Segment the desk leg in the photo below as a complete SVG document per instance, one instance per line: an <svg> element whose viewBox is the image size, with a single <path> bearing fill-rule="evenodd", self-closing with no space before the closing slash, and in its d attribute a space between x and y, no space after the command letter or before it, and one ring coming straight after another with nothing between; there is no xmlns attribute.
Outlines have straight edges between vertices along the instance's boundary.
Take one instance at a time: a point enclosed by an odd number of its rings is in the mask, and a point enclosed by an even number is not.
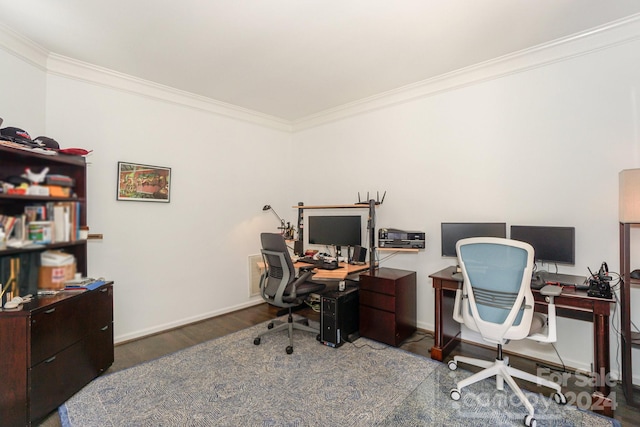
<svg viewBox="0 0 640 427"><path fill-rule="evenodd" d="M442 281L439 279L433 279L435 291L435 322L434 345L430 351L431 358L435 360L442 361L459 342L460 326L452 317L455 298L455 291L442 289Z"/></svg>
<svg viewBox="0 0 640 427"><path fill-rule="evenodd" d="M594 342L594 372L595 389L592 395L592 411L602 414L606 416L613 417L613 413L615 408L615 398L610 398L610 363L609 340L609 316L607 315L594 313L593 320Z"/></svg>
<svg viewBox="0 0 640 427"><path fill-rule="evenodd" d="M608 396L610 392L609 377L610 362L609 345L609 316L598 314L594 314L594 363L596 371L595 375L596 383L596 391L601 393L605 396Z"/></svg>

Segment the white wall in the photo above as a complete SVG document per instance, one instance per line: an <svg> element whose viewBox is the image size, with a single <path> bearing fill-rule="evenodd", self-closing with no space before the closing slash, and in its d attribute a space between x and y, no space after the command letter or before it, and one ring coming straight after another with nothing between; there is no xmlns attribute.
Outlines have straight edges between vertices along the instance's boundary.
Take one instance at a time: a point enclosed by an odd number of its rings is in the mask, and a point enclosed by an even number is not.
<svg viewBox="0 0 640 427"><path fill-rule="evenodd" d="M288 198L277 195L277 189L289 173L280 166L279 154L288 143L290 134L174 104L52 75L48 78L47 129L63 146L78 146L95 150L88 160L88 215L91 232L104 234L104 241L89 243L89 274L104 276L115 281L115 339L120 340L221 313L247 304L249 291L247 255L256 253L259 246L258 231L277 226L276 220L260 210L265 203L274 204L289 203ZM171 200L169 204L116 201L117 161L124 161L171 167Z"/></svg>
<svg viewBox="0 0 640 427"><path fill-rule="evenodd" d="M268 202L288 221L296 221L295 204L338 204L355 202L358 193L387 191L385 202L377 211L377 226L425 230L428 249L417 254L403 254L384 259L382 265L418 271L418 326L433 330L433 293L428 275L454 262L440 257L439 223L446 221L504 221L511 224L576 226L576 266L561 268L561 272L583 274L606 259L612 271L618 269L617 171L639 166L640 41L630 41L560 61L459 86L330 121L292 133L276 121L243 119L242 114L219 114L222 109L164 88L150 87L88 66L68 73L60 58L50 58L46 77L42 65L0 50L0 64L6 72L0 83L2 113L7 123L56 138L65 147L77 146L90 149L88 217L92 233L104 233L104 240L89 244L89 273L115 280L115 340L122 341L252 304L257 300L248 297L248 256L259 251L258 232L276 229L276 217L260 208ZM118 160L172 167L171 204L116 202L116 166ZM562 318L557 347L566 364L587 370L591 361L591 325ZM532 347L519 350L555 361L555 353ZM28 88L28 98L9 99L3 93L15 94L17 85ZM616 371L616 332L612 330L612 369ZM318 185L312 192L302 188L302 182ZM634 357L634 372L640 372L639 357ZM640 250L633 257L640 267Z"/></svg>
<svg viewBox="0 0 640 427"><path fill-rule="evenodd" d="M617 179L620 169L638 167L638 151L640 115L637 108L640 83L640 41L601 51L425 97L298 132L293 139L297 146L317 147L317 175L325 177L338 170L343 178L333 187L315 194L306 203L326 202L341 203L353 201L357 191L387 191L386 201L378 210L378 227L424 230L427 234L427 250L416 254L402 254L384 261L383 265L418 271L418 321L422 327L433 330L433 292L429 274L454 263L453 259L440 257L440 222L503 221L509 224L576 226L576 267L561 267L561 272L588 275L587 267L595 269L605 260L613 271L618 271ZM590 370L592 339L591 324L561 318L557 347L566 364ZM551 349L532 344L522 351L553 361L558 359ZM615 358L617 334L612 329L611 353ZM634 255L640 267L640 252Z"/></svg>
<svg viewBox="0 0 640 427"><path fill-rule="evenodd" d="M0 80L0 118L4 119L0 128L9 127L17 127L28 131L31 137L35 138L42 135L45 129L46 85L44 68L18 57L8 50L2 49L0 44L0 65L3 70L3 76Z"/></svg>

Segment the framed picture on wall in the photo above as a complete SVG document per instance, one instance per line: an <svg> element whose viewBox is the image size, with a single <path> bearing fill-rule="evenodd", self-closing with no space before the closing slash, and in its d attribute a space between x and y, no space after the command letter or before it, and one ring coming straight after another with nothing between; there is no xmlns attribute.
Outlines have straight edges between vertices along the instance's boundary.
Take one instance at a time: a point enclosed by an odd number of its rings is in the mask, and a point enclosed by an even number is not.
<svg viewBox="0 0 640 427"><path fill-rule="evenodd" d="M134 163L124 162L118 162L118 171L117 200L128 201L137 201L169 203L170 201L171 168Z"/></svg>

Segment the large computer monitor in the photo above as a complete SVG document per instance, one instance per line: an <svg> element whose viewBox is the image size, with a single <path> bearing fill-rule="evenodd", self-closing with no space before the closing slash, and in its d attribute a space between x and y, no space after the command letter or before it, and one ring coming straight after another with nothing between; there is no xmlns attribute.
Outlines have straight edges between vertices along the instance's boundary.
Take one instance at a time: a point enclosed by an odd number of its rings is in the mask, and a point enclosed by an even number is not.
<svg viewBox="0 0 640 427"><path fill-rule="evenodd" d="M340 246L354 246L362 244L362 235L361 216L309 216L306 230L308 234L308 243L314 245L328 245L335 246L339 254Z"/></svg>
<svg viewBox="0 0 640 427"><path fill-rule="evenodd" d="M537 226L527 226L511 225L510 238L516 240L527 242L534 248L536 261L574 265L575 263L575 227Z"/></svg>
<svg viewBox="0 0 640 427"><path fill-rule="evenodd" d="M441 249L443 257L457 257L456 246L457 241L465 238L476 237L506 237L506 223L502 222L493 222L489 223L441 223Z"/></svg>

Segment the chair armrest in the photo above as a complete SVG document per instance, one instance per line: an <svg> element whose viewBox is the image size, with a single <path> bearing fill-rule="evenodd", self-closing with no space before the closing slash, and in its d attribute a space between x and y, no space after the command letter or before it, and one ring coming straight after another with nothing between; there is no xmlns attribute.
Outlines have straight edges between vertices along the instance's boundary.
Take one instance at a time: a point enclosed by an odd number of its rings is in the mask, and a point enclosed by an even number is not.
<svg viewBox="0 0 640 427"><path fill-rule="evenodd" d="M554 297L559 296L562 292L562 288L561 286L551 285L545 285L544 287L540 289L540 291L541 295Z"/></svg>
<svg viewBox="0 0 640 427"><path fill-rule="evenodd" d="M540 289L540 294L544 296L548 304L547 307L547 321L546 334L538 333L531 335L527 338L543 343L552 343L557 341L557 329L556 310L554 298L561 295L563 287L555 285L547 285Z"/></svg>
<svg viewBox="0 0 640 427"><path fill-rule="evenodd" d="M544 287L540 289L540 294L544 296L545 296L545 300L550 304L553 305L554 303L554 298L562 294L562 288L561 286L553 285L545 285Z"/></svg>

